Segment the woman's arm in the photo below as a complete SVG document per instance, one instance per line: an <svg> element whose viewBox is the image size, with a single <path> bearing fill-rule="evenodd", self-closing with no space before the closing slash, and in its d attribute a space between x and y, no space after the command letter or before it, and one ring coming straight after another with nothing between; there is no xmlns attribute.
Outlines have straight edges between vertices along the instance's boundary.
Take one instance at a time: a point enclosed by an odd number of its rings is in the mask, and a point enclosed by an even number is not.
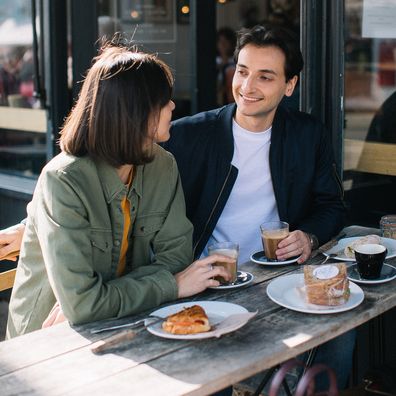
<svg viewBox="0 0 396 396"><path fill-rule="evenodd" d="M0 231L0 260L7 260L16 261L19 254L22 239L25 228L24 224L20 223Z"/></svg>

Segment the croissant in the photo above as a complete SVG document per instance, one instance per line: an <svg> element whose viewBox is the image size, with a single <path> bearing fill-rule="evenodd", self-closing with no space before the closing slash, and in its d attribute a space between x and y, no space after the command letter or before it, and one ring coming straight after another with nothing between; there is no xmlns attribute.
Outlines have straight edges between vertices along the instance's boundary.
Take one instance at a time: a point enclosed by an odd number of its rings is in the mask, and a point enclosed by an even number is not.
<svg viewBox="0 0 396 396"><path fill-rule="evenodd" d="M206 332L211 329L208 318L203 308L199 305L196 305L186 308L181 311L167 317L166 321L163 322L162 327L164 331L174 334L193 334L197 333Z"/></svg>

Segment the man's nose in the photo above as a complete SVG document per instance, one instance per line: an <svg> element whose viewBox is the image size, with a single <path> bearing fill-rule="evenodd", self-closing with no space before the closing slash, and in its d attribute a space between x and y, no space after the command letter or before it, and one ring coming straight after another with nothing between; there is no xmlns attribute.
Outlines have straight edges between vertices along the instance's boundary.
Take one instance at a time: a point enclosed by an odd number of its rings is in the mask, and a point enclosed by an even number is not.
<svg viewBox="0 0 396 396"><path fill-rule="evenodd" d="M242 84L242 88L244 92L248 92L254 89L253 79L249 76L245 78Z"/></svg>

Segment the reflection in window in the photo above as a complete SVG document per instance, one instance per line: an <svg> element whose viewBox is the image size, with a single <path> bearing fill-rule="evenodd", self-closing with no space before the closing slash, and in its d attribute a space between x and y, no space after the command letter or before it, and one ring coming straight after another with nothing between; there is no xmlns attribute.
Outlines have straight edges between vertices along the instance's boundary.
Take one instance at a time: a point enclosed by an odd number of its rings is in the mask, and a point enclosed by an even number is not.
<svg viewBox="0 0 396 396"><path fill-rule="evenodd" d="M374 226L378 226L380 217L385 214L395 212L394 199L396 192L396 131L396 38L381 37L372 30L370 35L362 36L362 29L363 13L368 11L363 8L364 4L363 0L346 0L345 5L346 24L345 49L345 115L344 168L344 184L346 191L346 199L350 209L350 222ZM381 6L376 11L381 12Z"/></svg>
<svg viewBox="0 0 396 396"><path fill-rule="evenodd" d="M2 2L2 11L0 14L0 104L4 106L31 108L37 108L40 104L34 97L34 84L33 82L34 74L32 44L32 34L30 2L23 0L16 1L12 0Z"/></svg>
<svg viewBox="0 0 396 396"><path fill-rule="evenodd" d="M10 174L28 176L37 175L46 162L46 118L45 111L40 109L40 101L35 97L34 76L35 72L34 67L32 16L31 2L24 0L2 0L0 4L0 172Z"/></svg>

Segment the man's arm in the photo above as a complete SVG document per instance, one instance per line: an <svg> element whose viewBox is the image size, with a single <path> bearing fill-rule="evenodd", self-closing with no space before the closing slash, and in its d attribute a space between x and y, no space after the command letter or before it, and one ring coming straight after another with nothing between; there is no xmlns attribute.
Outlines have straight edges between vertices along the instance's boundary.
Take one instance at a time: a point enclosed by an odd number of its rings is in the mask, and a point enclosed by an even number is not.
<svg viewBox="0 0 396 396"><path fill-rule="evenodd" d="M326 242L340 231L344 224L345 218L345 206L343 200L343 188L342 183L337 173L330 139L325 129L321 124L317 123L315 129L313 136L317 136L320 138L314 146L307 144L306 148L315 154L315 162L310 165L314 171L311 179L305 180L307 186L309 186L309 190L305 190L304 195L310 198L309 208L294 225L295 231L291 232L288 238L287 238L279 244L277 253L280 259L284 259L301 254L301 257L297 263L302 263L310 257L311 251Z"/></svg>
<svg viewBox="0 0 396 396"><path fill-rule="evenodd" d="M21 243L25 228L25 225L22 223L20 223L0 231L0 260L7 260L16 261L20 251Z"/></svg>

